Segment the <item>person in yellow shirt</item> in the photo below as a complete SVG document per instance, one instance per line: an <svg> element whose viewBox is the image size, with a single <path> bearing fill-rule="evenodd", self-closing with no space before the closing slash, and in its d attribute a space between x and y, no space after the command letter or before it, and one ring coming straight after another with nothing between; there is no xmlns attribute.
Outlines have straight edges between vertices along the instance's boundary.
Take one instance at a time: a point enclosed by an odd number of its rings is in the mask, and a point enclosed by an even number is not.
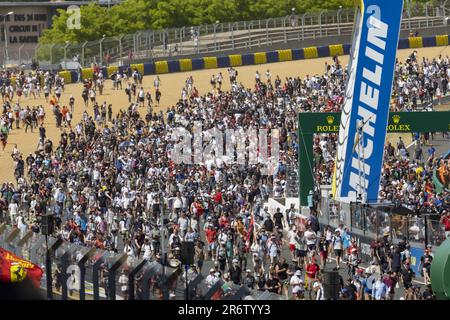
<svg viewBox="0 0 450 320"><path fill-rule="evenodd" d="M418 166L415 171L418 178L419 178L424 170L422 166Z"/></svg>

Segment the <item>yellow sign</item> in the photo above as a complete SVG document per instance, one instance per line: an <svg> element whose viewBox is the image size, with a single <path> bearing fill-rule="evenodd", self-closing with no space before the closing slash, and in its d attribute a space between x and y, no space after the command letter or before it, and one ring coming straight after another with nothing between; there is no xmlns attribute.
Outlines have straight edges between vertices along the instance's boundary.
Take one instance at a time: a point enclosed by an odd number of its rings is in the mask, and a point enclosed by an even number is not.
<svg viewBox="0 0 450 320"><path fill-rule="evenodd" d="M339 130L339 125L334 125L335 117L330 115L326 117L326 121L328 125L320 125L316 127L316 131L318 132L322 132L326 133L331 132L338 132Z"/></svg>
<svg viewBox="0 0 450 320"><path fill-rule="evenodd" d="M330 125L334 123L334 117L333 116L329 116L325 119L327 119L327 123Z"/></svg>
<svg viewBox="0 0 450 320"><path fill-rule="evenodd" d="M10 276L11 282L19 282L25 279L27 273L25 269L19 264L12 264L10 268Z"/></svg>
<svg viewBox="0 0 450 320"><path fill-rule="evenodd" d="M395 115L392 117L394 124L398 124L400 121L400 116L399 115Z"/></svg>
<svg viewBox="0 0 450 320"><path fill-rule="evenodd" d="M329 126L317 126L316 131L319 132L325 132L323 133L332 132L338 132L339 130L339 125L333 125Z"/></svg>
<svg viewBox="0 0 450 320"><path fill-rule="evenodd" d="M392 120L394 124L389 124L388 127L388 131L405 132L409 132L411 131L410 124L399 124L401 119L400 115L393 115L392 118Z"/></svg>

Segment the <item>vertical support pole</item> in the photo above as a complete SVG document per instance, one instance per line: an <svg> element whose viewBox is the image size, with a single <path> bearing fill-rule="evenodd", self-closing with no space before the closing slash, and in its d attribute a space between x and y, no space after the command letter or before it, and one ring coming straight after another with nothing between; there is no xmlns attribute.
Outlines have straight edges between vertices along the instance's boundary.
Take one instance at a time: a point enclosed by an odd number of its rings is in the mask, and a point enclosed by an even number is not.
<svg viewBox="0 0 450 320"><path fill-rule="evenodd" d="M55 45L56 44L52 44L51 46L50 44L50 64L53 64L53 49Z"/></svg>
<svg viewBox="0 0 450 320"><path fill-rule="evenodd" d="M123 255L113 261L111 265L108 269L108 283L109 299L112 300L116 300L116 274L118 269L124 264L127 259L127 254L123 254Z"/></svg>
<svg viewBox="0 0 450 320"><path fill-rule="evenodd" d="M218 23L214 24L213 30L214 34L214 51L217 51L217 37L216 30L217 24Z"/></svg>
<svg viewBox="0 0 450 320"><path fill-rule="evenodd" d="M133 37L133 55L135 55L137 51L137 37L139 32L138 32L134 34Z"/></svg>
<svg viewBox="0 0 450 320"><path fill-rule="evenodd" d="M312 163L313 156L312 152L313 148L313 134L304 134L300 133L299 140L300 149L299 156L299 179L300 187L299 185L300 202L300 206L307 206L308 204L307 198L310 190L314 190L314 178L312 170L313 166L313 161Z"/></svg>
<svg viewBox="0 0 450 320"><path fill-rule="evenodd" d="M189 294L188 275L189 265L187 264L185 264L185 299L188 300L189 300Z"/></svg>
<svg viewBox="0 0 450 320"><path fill-rule="evenodd" d="M88 42L89 41L85 41L82 46L82 50L81 63L82 67L85 67L86 66L85 61L85 48Z"/></svg>
<svg viewBox="0 0 450 320"><path fill-rule="evenodd" d="M48 236L46 235L45 234L46 252L46 283L47 299L51 300L53 299L52 288L52 272L50 255L50 251L48 247Z"/></svg>
<svg viewBox="0 0 450 320"><path fill-rule="evenodd" d="M305 19L307 14L306 13L302 15L302 40L306 39L305 38Z"/></svg>
<svg viewBox="0 0 450 320"><path fill-rule="evenodd" d="M130 271L128 279L128 300L135 300L135 277L138 272L147 264L147 260L144 260L138 264L135 268Z"/></svg>
<svg viewBox="0 0 450 320"><path fill-rule="evenodd" d="M124 36L120 36L118 42L119 40L119 61L122 61L123 57L123 45L122 40Z"/></svg>
<svg viewBox="0 0 450 320"><path fill-rule="evenodd" d="M88 252L83 255L83 257L79 260L77 264L80 270L80 282L79 299L81 300L85 300L85 287L86 267L86 263L92 256L95 252L96 250L95 248L91 248Z"/></svg>
<svg viewBox="0 0 450 320"><path fill-rule="evenodd" d="M341 36L341 17L342 7L340 7L337 13L337 22L338 32L338 36Z"/></svg>
<svg viewBox="0 0 450 320"><path fill-rule="evenodd" d="M61 258L61 277L62 281L61 286L61 300L68 300L68 292L67 281L69 277L67 273L67 271L69 263L69 257L70 251L66 252L65 252Z"/></svg>
<svg viewBox="0 0 450 320"><path fill-rule="evenodd" d="M363 233L365 236L366 232L366 224L367 210L367 206L366 204L362 204L362 209L361 207L362 211L363 225Z"/></svg>
<svg viewBox="0 0 450 320"><path fill-rule="evenodd" d="M358 204L358 202L350 202L350 206L349 210L350 214L350 231L353 231L353 215L355 210L352 209L354 208L353 204L355 204L355 208Z"/></svg>
<svg viewBox="0 0 450 320"><path fill-rule="evenodd" d="M234 35L234 25L233 23L231 30L232 49L234 50L235 46Z"/></svg>
<svg viewBox="0 0 450 320"><path fill-rule="evenodd" d="M19 48L19 63L21 66L22 62L22 57L21 53L24 46L24 44L22 44Z"/></svg>
<svg viewBox="0 0 450 320"><path fill-rule="evenodd" d="M107 253L106 251L102 257L101 257L94 263L93 268L93 299L96 300L100 300L99 287L99 271L101 264L105 262L105 258L106 260L109 255L108 251Z"/></svg>

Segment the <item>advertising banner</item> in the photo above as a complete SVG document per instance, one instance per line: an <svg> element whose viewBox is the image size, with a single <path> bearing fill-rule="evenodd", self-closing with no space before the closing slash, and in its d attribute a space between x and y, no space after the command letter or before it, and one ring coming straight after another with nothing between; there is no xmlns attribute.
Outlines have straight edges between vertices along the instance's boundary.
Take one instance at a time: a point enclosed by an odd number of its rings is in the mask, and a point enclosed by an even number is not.
<svg viewBox="0 0 450 320"><path fill-rule="evenodd" d="M403 4L403 0L362 0L357 3L353 42L348 69L348 80L345 100L340 123L337 155L333 189L335 198L345 202L354 201L360 196L363 202L372 203L377 201L388 119L389 109L399 33Z"/></svg>

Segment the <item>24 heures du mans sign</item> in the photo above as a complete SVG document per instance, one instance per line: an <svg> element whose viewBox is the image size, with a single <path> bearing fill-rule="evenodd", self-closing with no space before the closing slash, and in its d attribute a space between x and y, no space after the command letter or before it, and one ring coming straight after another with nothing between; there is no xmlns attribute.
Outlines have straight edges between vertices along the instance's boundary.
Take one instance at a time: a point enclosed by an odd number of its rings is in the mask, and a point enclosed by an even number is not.
<svg viewBox="0 0 450 320"><path fill-rule="evenodd" d="M387 132L445 132L450 131L450 111L439 111L437 112L391 112L389 115ZM320 133L338 133L340 124L340 113L299 113L299 129L303 134Z"/></svg>

